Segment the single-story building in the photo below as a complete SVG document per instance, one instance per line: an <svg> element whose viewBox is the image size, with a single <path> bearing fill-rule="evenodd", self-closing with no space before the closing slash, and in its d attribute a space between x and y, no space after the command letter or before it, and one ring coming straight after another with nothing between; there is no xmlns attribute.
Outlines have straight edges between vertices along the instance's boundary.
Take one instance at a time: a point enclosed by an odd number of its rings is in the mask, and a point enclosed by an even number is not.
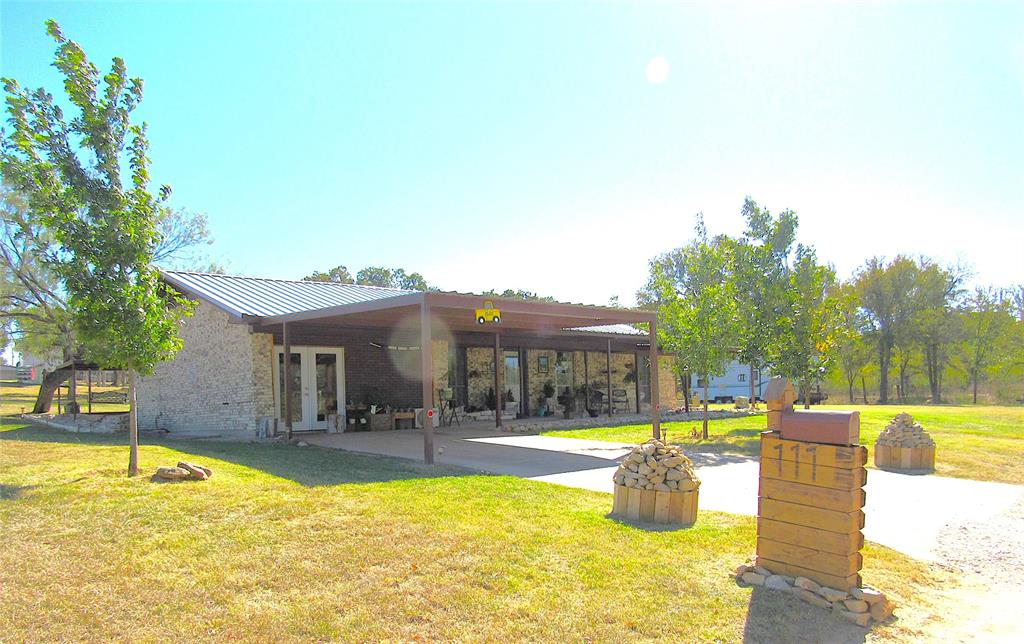
<svg viewBox="0 0 1024 644"><path fill-rule="evenodd" d="M651 378L652 338L656 332L656 316L651 311L496 298L444 292L420 292L336 283L282 280L162 270L163 281L197 303L180 332L185 344L174 359L158 366L152 375L136 379L139 419L142 429L163 429L181 436L214 436L247 441L300 431L344 431L361 428L354 418L370 409L460 409L463 413L486 412L496 407L514 415L649 413L657 425L660 408L677 405L671 358L661 357L657 377ZM426 455L431 455L430 439L440 411L423 415ZM490 303L500 311L500 322L478 321L477 311ZM499 427L503 413L488 414Z"/></svg>

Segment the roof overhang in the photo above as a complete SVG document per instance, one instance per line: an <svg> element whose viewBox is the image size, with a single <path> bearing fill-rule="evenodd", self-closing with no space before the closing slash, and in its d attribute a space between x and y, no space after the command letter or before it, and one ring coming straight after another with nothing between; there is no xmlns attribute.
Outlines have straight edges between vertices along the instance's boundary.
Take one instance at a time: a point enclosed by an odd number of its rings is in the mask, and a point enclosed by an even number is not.
<svg viewBox="0 0 1024 644"><path fill-rule="evenodd" d="M399 318L403 318L423 306L429 307L431 317L452 331L480 331L483 327L476 322L475 310L484 307L484 301L490 301L501 313L501 325L487 325L487 329L493 331L507 330L544 332L553 334L570 333L573 328L621 324L648 323L656 319L656 312L630 309L535 301L449 293L427 292L261 318L258 323L264 326L295 322L339 323L347 325L388 326ZM622 334L608 333L609 337L629 337ZM588 335L601 336L601 332L587 331Z"/></svg>

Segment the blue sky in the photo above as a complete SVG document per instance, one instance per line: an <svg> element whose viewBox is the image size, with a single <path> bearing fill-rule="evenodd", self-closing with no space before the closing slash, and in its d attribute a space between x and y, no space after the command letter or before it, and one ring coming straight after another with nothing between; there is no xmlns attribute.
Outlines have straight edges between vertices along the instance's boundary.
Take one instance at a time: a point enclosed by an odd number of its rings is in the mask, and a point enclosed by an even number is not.
<svg viewBox="0 0 1024 644"><path fill-rule="evenodd" d="M53 16L103 70L116 54L147 84L139 114L150 126L155 179L172 185L174 204L208 214L216 240L211 254L231 272L289 278L340 264L402 266L449 290L524 288L572 301L603 303L616 294L627 304L645 279L648 259L690 239L695 212L703 211L713 232L739 233L739 209L747 193L774 211L792 207L800 214L800 236L847 277L868 255L926 254L946 262L961 258L973 266L980 282L1003 284L1024 281L1024 10L1021 3L692 4L644 3L86 3L2 2L2 72L28 86L60 90L42 20Z"/></svg>

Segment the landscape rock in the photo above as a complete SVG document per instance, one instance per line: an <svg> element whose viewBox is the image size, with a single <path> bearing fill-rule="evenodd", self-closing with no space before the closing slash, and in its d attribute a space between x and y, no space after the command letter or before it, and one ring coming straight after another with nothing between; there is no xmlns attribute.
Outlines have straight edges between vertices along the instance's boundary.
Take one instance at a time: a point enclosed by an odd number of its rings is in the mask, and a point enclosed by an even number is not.
<svg viewBox="0 0 1024 644"><path fill-rule="evenodd" d="M756 572L747 572L742 575L741 579L745 583L758 586L764 585L766 577Z"/></svg>
<svg viewBox="0 0 1024 644"><path fill-rule="evenodd" d="M844 618L862 627L866 628L870 625L871 617L869 613L857 613L849 611L840 611L839 615Z"/></svg>
<svg viewBox="0 0 1024 644"><path fill-rule="evenodd" d="M804 577L797 577L794 581L794 586L816 593L820 591L821 586L812 580Z"/></svg>
<svg viewBox="0 0 1024 644"><path fill-rule="evenodd" d="M763 576L767 578L767 577L773 575L770 571L762 566L755 566L754 571Z"/></svg>
<svg viewBox="0 0 1024 644"><path fill-rule="evenodd" d="M868 611L869 606L867 602L859 599L852 598L845 600L843 603L848 611L858 613L864 613Z"/></svg>
<svg viewBox="0 0 1024 644"><path fill-rule="evenodd" d="M883 597L882 601L871 604L869 612L872 618L877 621L884 621L892 616L894 608L893 603Z"/></svg>
<svg viewBox="0 0 1024 644"><path fill-rule="evenodd" d="M828 609L832 607L831 603L812 591L797 587L794 591L794 594L801 599L806 602L819 607Z"/></svg>
<svg viewBox="0 0 1024 644"><path fill-rule="evenodd" d="M854 598L863 600L872 605L879 603L885 600L885 595L876 589L867 586L860 588L855 588L851 590L851 594Z"/></svg>
<svg viewBox="0 0 1024 644"><path fill-rule="evenodd" d="M789 581L784 577L780 575L771 575L765 579L764 584L765 587L779 590L791 590L792 587Z"/></svg>
<svg viewBox="0 0 1024 644"><path fill-rule="evenodd" d="M190 477L191 473L187 470L179 467L161 466L157 470L155 477L168 481L173 481L184 480Z"/></svg>
<svg viewBox="0 0 1024 644"><path fill-rule="evenodd" d="M830 602L837 601L842 601L848 598L850 596L847 592L834 589L828 587L822 586L819 591L819 594Z"/></svg>
<svg viewBox="0 0 1024 644"><path fill-rule="evenodd" d="M183 461L178 462L177 467L186 470L190 474L189 478L196 480L206 480L212 475L212 471L208 468L187 462Z"/></svg>

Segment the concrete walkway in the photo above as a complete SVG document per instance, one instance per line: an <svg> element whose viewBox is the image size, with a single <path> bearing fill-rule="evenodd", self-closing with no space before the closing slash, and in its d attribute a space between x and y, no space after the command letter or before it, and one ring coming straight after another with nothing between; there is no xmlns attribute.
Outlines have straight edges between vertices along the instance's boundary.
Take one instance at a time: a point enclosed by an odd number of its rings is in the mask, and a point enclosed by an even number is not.
<svg viewBox="0 0 1024 644"><path fill-rule="evenodd" d="M865 538L921 559L938 560L941 536L961 526L999 519L1024 500L1024 486L931 476L913 476L870 469L866 489L866 518ZM436 462L493 473L510 475L609 493L613 490L611 479L618 460L628 453L632 445L597 441L534 435L514 435L491 430L447 429L435 434ZM699 508L749 515L757 514L758 460L742 456L696 453L690 455L702 480ZM421 431L402 430L398 431L312 435L304 440L319 446L419 460L424 457Z"/></svg>

